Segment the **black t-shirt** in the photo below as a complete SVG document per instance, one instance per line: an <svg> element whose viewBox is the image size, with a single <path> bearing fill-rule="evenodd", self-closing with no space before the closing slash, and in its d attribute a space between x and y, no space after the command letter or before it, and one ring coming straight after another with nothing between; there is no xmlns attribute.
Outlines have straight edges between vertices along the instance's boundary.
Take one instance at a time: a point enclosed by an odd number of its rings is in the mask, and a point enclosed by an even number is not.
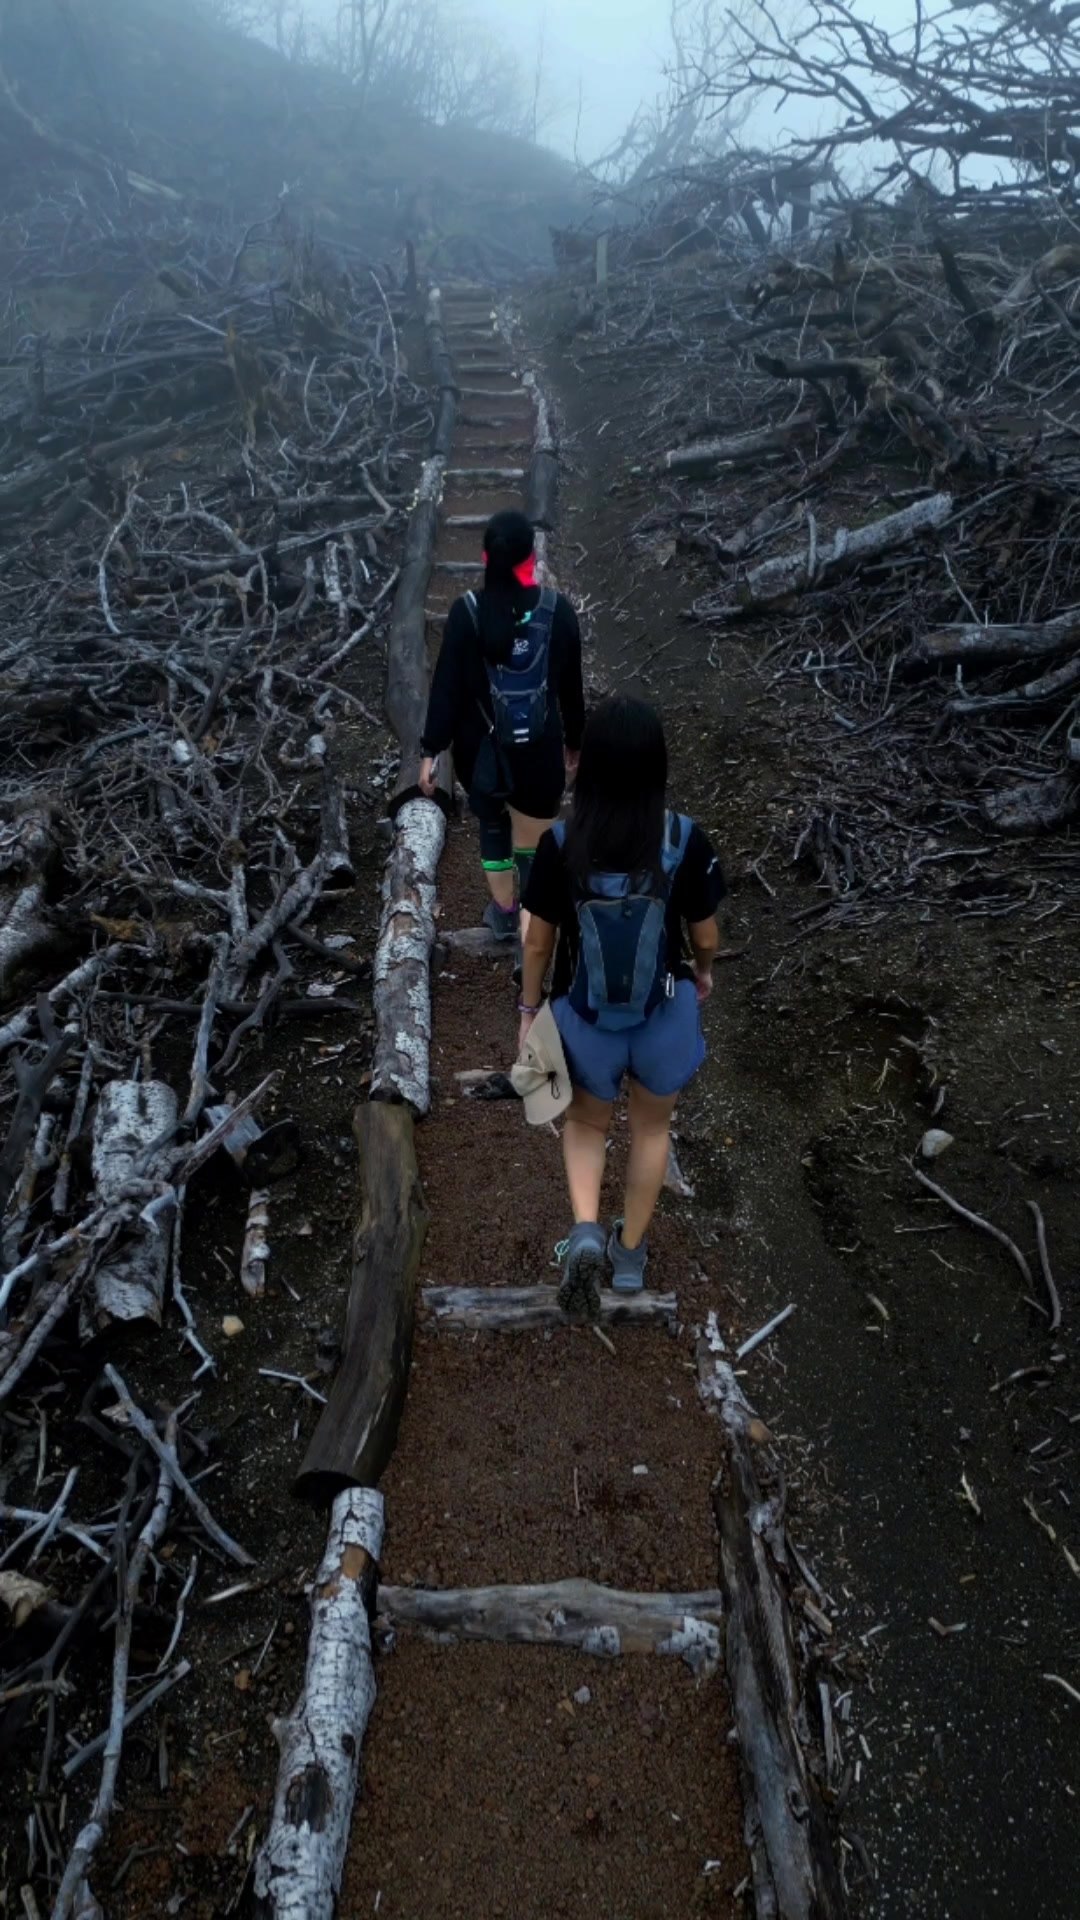
<svg viewBox="0 0 1080 1920"><path fill-rule="evenodd" d="M423 752L435 756L452 745L457 776L468 789L477 753L491 717L491 691L481 642L464 596L450 608L433 677L422 741ZM575 752L580 748L584 717L580 629L573 605L559 593L553 615L548 666L549 724L547 736L533 747L517 750L525 786L551 784L553 768L557 794L562 792L562 745ZM532 588L527 597L534 608L540 601L540 588Z"/></svg>
<svg viewBox="0 0 1080 1920"><path fill-rule="evenodd" d="M671 886L666 909L667 969L677 979L692 979L694 970L684 948L683 923L694 924L712 917L727 890L719 860L705 832L691 822L686 849ZM552 999L569 993L574 979L580 941L575 901L566 866L564 850L550 830L541 837L522 903L526 911L559 928L552 984Z"/></svg>

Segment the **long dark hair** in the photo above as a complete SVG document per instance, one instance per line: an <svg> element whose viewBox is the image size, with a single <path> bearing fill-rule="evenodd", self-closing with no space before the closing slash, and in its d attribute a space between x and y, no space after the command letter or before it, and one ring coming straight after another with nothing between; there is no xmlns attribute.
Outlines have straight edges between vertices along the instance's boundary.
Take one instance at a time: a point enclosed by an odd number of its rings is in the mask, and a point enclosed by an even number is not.
<svg viewBox="0 0 1080 1920"><path fill-rule="evenodd" d="M534 529L526 516L520 512L509 510L497 513L490 519L484 534L486 565L483 594L478 601L478 618L481 641L486 658L494 665L503 665L511 659L515 630L531 607L529 590L516 579L514 569L529 559L534 550Z"/></svg>
<svg viewBox="0 0 1080 1920"><path fill-rule="evenodd" d="M571 883L585 890L591 873L602 872L660 875L668 772L667 748L660 716L649 704L627 697L610 697L591 713L585 726L565 842L565 856Z"/></svg>

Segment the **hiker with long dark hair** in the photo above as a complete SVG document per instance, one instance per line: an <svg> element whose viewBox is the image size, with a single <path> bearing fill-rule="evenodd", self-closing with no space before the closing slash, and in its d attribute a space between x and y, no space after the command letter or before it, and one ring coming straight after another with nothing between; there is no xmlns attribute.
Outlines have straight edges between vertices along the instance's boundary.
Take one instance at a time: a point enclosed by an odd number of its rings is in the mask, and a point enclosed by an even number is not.
<svg viewBox="0 0 1080 1920"><path fill-rule="evenodd" d="M491 517L484 534L485 577L482 591L461 596L450 609L433 678L422 744L421 789L433 796L438 754L452 746L455 771L480 822L480 853L491 896L483 921L500 941L516 941L520 927L514 892L521 901L538 840L559 811L567 776L576 763L584 721L580 631L574 609L565 597L536 583L533 527L522 513L507 510Z"/></svg>
<svg viewBox="0 0 1080 1920"><path fill-rule="evenodd" d="M716 911L725 889L718 859L706 835L690 818L667 809L667 751L661 720L650 706L629 698L610 698L591 714L585 727L569 822L558 822L540 842L524 900L527 915L520 1004L520 1048L540 1010L543 984L554 954L551 1009L562 1040L573 1096L563 1125L563 1151L574 1225L567 1242L559 1300L566 1311L596 1317L605 1276L618 1291L636 1291L644 1285L648 1230L666 1171L672 1118L679 1094L701 1065L706 1051L698 1009L712 988L712 964L720 945ZM625 1076L629 1078L630 1143L622 1218L607 1235L598 1222L611 1110Z"/></svg>

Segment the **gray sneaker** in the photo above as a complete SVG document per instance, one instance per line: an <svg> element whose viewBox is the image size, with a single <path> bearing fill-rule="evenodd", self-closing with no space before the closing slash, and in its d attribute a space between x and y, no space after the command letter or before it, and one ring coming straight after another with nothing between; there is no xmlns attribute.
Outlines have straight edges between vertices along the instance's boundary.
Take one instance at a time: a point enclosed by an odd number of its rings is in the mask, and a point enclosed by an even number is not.
<svg viewBox="0 0 1080 1920"><path fill-rule="evenodd" d="M490 900L482 915L482 924L502 943L518 942L519 937L520 920L518 907L503 909L495 900Z"/></svg>
<svg viewBox="0 0 1080 1920"><path fill-rule="evenodd" d="M642 1290L644 1283L644 1274L648 1259L648 1243L646 1238L633 1250L627 1249L622 1243L620 1219L614 1226L607 1243L606 1255L612 1269L612 1286L615 1291L626 1293Z"/></svg>
<svg viewBox="0 0 1080 1920"><path fill-rule="evenodd" d="M561 1244L564 1253L564 1274L559 1289L558 1299L561 1309L571 1317L598 1320L600 1313L600 1288L605 1275L605 1243L603 1231L597 1223L584 1222L574 1227L567 1241Z"/></svg>

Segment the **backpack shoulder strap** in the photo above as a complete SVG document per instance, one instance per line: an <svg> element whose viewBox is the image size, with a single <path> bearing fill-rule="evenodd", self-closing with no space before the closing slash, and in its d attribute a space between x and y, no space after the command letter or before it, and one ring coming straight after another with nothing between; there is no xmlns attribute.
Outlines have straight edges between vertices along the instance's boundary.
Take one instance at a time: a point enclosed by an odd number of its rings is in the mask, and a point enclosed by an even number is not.
<svg viewBox="0 0 1080 1920"><path fill-rule="evenodd" d="M662 853L662 865L669 880L673 879L685 855L694 823L690 816L668 810L665 820L665 832Z"/></svg>
<svg viewBox="0 0 1080 1920"><path fill-rule="evenodd" d="M469 590L463 596L475 632L479 635L479 617L477 597L475 591Z"/></svg>
<svg viewBox="0 0 1080 1920"><path fill-rule="evenodd" d="M562 849L565 844L566 822L562 819L557 819L552 824L550 830L558 846Z"/></svg>
<svg viewBox="0 0 1080 1920"><path fill-rule="evenodd" d="M546 645L550 640L553 628L558 596L553 588L543 588L539 600L528 616L528 632L537 638L542 645Z"/></svg>

